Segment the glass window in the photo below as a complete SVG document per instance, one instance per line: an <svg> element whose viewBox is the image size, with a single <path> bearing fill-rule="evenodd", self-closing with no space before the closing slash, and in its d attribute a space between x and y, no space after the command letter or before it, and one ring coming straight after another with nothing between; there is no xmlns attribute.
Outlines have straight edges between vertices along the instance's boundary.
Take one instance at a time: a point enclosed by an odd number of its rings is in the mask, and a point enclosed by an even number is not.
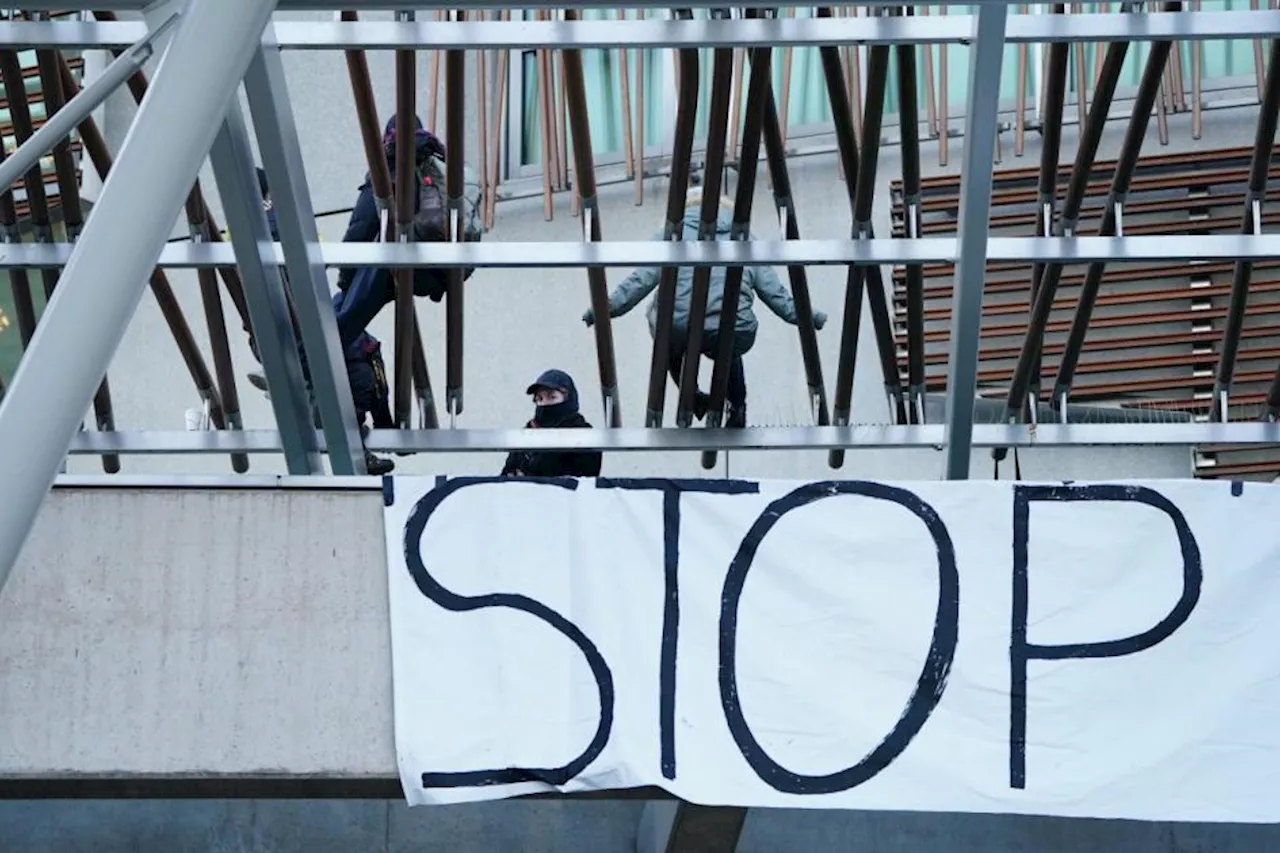
<svg viewBox="0 0 1280 853"><path fill-rule="evenodd" d="M773 86L789 135L801 136L830 132L830 108L819 51L815 48L778 49L773 52ZM661 49L627 52L633 135L638 134L636 116L643 112L645 152L650 156L667 151L676 102L674 50ZM582 52L594 150L598 165L622 160L624 127L620 50ZM945 100L951 120L961 117L967 102L969 47L955 44L946 47L945 63L940 46L916 47L919 114L922 122L927 114L926 93L933 88L939 103ZM520 117L520 163L523 174L537 173L541 167L543 127L537 56L533 51L525 53L519 66L521 101L516 109ZM1205 42L1202 49L1202 73L1205 91L1253 84L1256 46L1249 40ZM1071 49L1067 101L1076 103L1077 63L1084 70L1086 92L1090 94L1105 45L1082 45ZM700 50L700 95L694 145L704 145L712 71L712 49ZM1002 110L1014 109L1017 100L1020 47L1006 46L1001 85ZM1028 118L1030 122L1042 81L1041 64L1048 51L1028 49L1024 69ZM1121 97L1137 86L1149 49L1147 42L1130 46L1118 90ZM891 57L886 89L885 132L895 127L898 103L895 50ZM865 87L869 48L841 48L847 62L857 60L859 83ZM916 6L916 15L974 14L976 6ZM1204 10L1250 9L1250 0L1202 0ZM1176 60L1181 62L1189 93L1193 46L1182 42ZM741 69L735 86L744 105L749 65L735 57L735 66ZM1082 11L1117 12L1119 3L1080 3ZM587 19L618 18L617 10L585 12ZM559 113L559 63L552 61L557 96L554 109ZM934 71L933 87L926 81L926 50ZM811 17L814 10L791 8L783 14ZM643 97L639 94L637 75L645 74ZM708 10L698 9L694 15L706 18ZM1032 6L1044 15L1048 6ZM744 117L738 109L739 132Z"/></svg>

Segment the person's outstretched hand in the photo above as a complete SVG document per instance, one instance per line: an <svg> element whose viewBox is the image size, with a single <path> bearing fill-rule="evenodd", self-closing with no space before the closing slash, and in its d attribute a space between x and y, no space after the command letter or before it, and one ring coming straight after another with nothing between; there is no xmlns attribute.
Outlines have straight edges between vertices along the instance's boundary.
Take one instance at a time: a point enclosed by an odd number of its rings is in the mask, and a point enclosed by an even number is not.
<svg viewBox="0 0 1280 853"><path fill-rule="evenodd" d="M582 316L583 323L588 327L592 327L595 321L593 309L588 308Z"/></svg>
<svg viewBox="0 0 1280 853"><path fill-rule="evenodd" d="M821 330L826 324L828 317L826 313L822 311L815 311L813 314L813 322L815 330Z"/></svg>

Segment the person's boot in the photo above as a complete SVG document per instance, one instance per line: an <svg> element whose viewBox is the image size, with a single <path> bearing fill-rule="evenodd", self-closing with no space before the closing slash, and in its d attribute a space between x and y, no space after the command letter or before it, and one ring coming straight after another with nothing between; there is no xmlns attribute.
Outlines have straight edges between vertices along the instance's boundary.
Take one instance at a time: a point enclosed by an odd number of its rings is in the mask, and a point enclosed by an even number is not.
<svg viewBox="0 0 1280 853"><path fill-rule="evenodd" d="M741 429L747 427L746 412L746 405L745 403L738 405L728 404L728 414L725 426L730 429Z"/></svg>
<svg viewBox="0 0 1280 853"><path fill-rule="evenodd" d="M267 382L263 373L257 372L249 372L247 376L249 383L264 394L269 401L271 398Z"/></svg>
<svg viewBox="0 0 1280 853"><path fill-rule="evenodd" d="M710 407L710 395L698 389L695 393L693 404L693 415L697 421L701 421L705 418Z"/></svg>
<svg viewBox="0 0 1280 853"><path fill-rule="evenodd" d="M381 476L391 473L395 468L395 463L391 460L376 455L366 449L365 456L366 467L369 475ZM359 430L362 441L367 438L370 429L367 423L362 420L359 424Z"/></svg>
<svg viewBox="0 0 1280 853"><path fill-rule="evenodd" d="M395 468L395 464L392 460L380 457L371 452L366 450L365 455L366 468L369 475L378 476L382 476L391 473Z"/></svg>

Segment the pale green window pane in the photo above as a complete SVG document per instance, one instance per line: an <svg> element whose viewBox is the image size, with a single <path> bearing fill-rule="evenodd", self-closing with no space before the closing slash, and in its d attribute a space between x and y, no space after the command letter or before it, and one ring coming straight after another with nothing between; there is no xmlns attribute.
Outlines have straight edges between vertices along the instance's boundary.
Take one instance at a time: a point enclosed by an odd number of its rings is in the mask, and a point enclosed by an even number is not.
<svg viewBox="0 0 1280 853"><path fill-rule="evenodd" d="M7 385L11 383L13 375L22 354L22 344L9 276L6 272L0 271L0 311L8 321L7 326L0 329L0 375ZM38 273L29 275L33 302L38 317L43 308L44 301L43 292ZM4 326L4 320L0 320L0 326Z"/></svg>
<svg viewBox="0 0 1280 853"><path fill-rule="evenodd" d="M791 50L791 74L786 118L789 129L830 123L830 105L819 52L815 47ZM621 150L620 92L616 53L602 58L598 50L584 53L589 103L609 117L606 121L592 120L592 137L598 152L616 153ZM1202 78L1208 91L1225 78L1251 78L1254 73L1254 46L1250 40L1203 42ZM968 100L969 46L948 44L944 62L940 45L931 46L936 90L954 115L963 110ZM644 99L646 145L665 146L666 111L675 105L665 103L661 84L666 64L674 63L674 52L666 49L644 52L648 83ZM526 60L524 164L540 162L541 130L534 61ZM699 98L694 139L705 141L711 90L713 50L700 49ZM1082 54L1073 46L1069 52L1068 97L1074 97L1077 87L1076 62L1083 62L1087 92L1091 94L1101 54L1097 45L1086 45ZM1151 46L1146 42L1130 44L1119 83L1121 91L1137 87ZM1002 67L1000 99L1005 105L1017 99L1019 46L1006 46ZM885 99L886 129L895 123L899 107L895 49L891 54ZM927 114L924 46L916 47L917 97L921 119ZM773 50L772 81L776 101L781 112L785 49ZM1029 50L1025 74L1028 109L1035 102L1038 71L1034 67L1034 51ZM1204 11L1249 9L1249 0L1203 0ZM739 138L745 117L749 64L744 63L739 88ZM1185 43L1173 60L1182 62L1187 91L1191 88L1191 45ZM949 6L948 13L955 15L976 14L976 6ZM859 49L864 70L860 77L865 88L869 48ZM631 54L632 99L636 98L635 52ZM1085 11L1104 11L1101 3L1084 4ZM799 9L795 14L811 17L812 9ZM927 7L930 15L941 15L940 7ZM1120 3L1110 3L1105 11L1118 11ZM708 10L698 9L694 15L706 18ZM945 86L941 80L944 63L947 74Z"/></svg>
<svg viewBox="0 0 1280 853"><path fill-rule="evenodd" d="M622 87L622 59L620 50L582 50L584 78L593 152L595 159L618 159L625 152ZM635 122L640 110L644 111L645 147L660 146L663 141L663 118L661 61L667 51L650 49L642 51L628 50L627 63L633 139L636 133ZM524 54L524 90L521 164L528 166L540 166L542 154L542 105L538 79L538 63L534 52ZM585 10L584 19L609 19L617 16L602 10ZM645 75L645 96L643 105L636 104L640 73ZM554 109L559 109L559 91L561 84L558 62L554 62L556 101Z"/></svg>

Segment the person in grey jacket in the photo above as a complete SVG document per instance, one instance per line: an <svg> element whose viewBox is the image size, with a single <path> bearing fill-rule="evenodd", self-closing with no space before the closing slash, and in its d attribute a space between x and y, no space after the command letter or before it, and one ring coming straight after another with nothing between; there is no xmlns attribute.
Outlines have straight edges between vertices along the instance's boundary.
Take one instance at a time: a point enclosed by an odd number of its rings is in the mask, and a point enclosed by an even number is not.
<svg viewBox="0 0 1280 853"><path fill-rule="evenodd" d="M734 328L734 343L727 393L729 408L726 426L737 429L746 425L746 385L743 357L753 346L758 328L758 321L753 308L754 295L758 295L769 309L788 324L798 324L794 300L772 268L763 266L745 266ZM692 297L694 267L681 267L678 271L668 365L671 376L678 386L686 348ZM610 317L618 317L632 310L660 283L660 267L635 269L610 295ZM726 273L726 268L713 268L710 276L707 309L701 344L701 353L714 359L717 347ZM698 240L701 199L700 191L696 188L688 194L683 225L682 241ZM732 226L732 202L722 196L716 226L716 240L729 240ZM698 389L694 403L694 415L701 420L709 406L709 395ZM647 314L651 336L655 333L657 322L657 298L650 302ZM815 311L813 317L815 329L822 329L827 319L826 313ZM588 309L582 319L589 328L595 321L593 310ZM664 236L660 231L653 239L661 241Z"/></svg>

